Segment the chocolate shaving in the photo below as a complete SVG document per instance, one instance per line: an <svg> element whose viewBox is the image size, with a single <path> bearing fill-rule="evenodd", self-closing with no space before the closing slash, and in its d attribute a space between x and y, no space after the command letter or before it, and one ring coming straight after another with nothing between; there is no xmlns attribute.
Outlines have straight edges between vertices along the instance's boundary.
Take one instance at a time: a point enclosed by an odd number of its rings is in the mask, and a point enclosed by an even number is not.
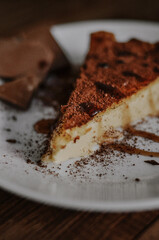
<svg viewBox="0 0 159 240"><path fill-rule="evenodd" d="M159 163L157 161L153 160L146 160L143 162L153 165L159 165Z"/></svg>
<svg viewBox="0 0 159 240"><path fill-rule="evenodd" d="M6 142L14 144L18 142L14 139L7 139Z"/></svg>

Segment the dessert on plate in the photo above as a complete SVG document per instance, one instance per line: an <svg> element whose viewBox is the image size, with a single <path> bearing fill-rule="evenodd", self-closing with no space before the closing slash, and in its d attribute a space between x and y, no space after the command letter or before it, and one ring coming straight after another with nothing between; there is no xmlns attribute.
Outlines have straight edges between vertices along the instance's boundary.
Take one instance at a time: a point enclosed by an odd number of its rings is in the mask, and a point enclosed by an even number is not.
<svg viewBox="0 0 159 240"><path fill-rule="evenodd" d="M42 161L55 161L60 162L72 158L87 156L95 151L97 144L101 144L104 142L111 142L117 138L116 129L120 127L124 128L133 122L141 119L149 115L157 115L159 112L159 43L152 44L135 39L132 39L127 42L117 42L113 34L106 32L97 32L90 35L91 39L90 48L80 72L80 76L76 81L76 86L69 99L68 104L61 107L61 117L57 126L52 135L48 151L43 157Z"/></svg>

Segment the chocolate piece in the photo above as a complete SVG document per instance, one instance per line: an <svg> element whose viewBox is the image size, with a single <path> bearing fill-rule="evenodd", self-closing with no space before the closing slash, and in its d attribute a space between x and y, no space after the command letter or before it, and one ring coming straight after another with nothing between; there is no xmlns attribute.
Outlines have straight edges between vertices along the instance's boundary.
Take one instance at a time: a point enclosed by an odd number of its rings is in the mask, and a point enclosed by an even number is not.
<svg viewBox="0 0 159 240"><path fill-rule="evenodd" d="M0 76L11 78L28 73L28 71L33 73L38 70L45 70L45 67L41 68L41 62L43 66L51 63L53 70L68 64L68 62L62 51L52 36L48 29L39 29L36 30L20 34L11 38L6 38L0 39Z"/></svg>
<svg viewBox="0 0 159 240"><path fill-rule="evenodd" d="M95 115L100 112L100 108L99 110L95 105L90 102L84 102L80 104L80 109L81 107L82 111L86 112L90 117L96 116Z"/></svg>
<svg viewBox="0 0 159 240"><path fill-rule="evenodd" d="M0 98L8 102L24 109L28 106L33 94L46 75L50 69L54 70L60 67L63 67L69 64L61 49L51 35L48 29L44 28L38 28L11 38L5 38L0 40L0 75L3 76L3 79L13 78L13 81L8 82L0 86Z"/></svg>
<svg viewBox="0 0 159 240"><path fill-rule="evenodd" d="M53 53L54 57L51 68L53 70L57 70L57 69L65 67L70 65L69 61L68 60L63 52L61 48L57 43L53 36L51 34L49 29L48 28L44 28L40 27L40 28L35 29L28 31L30 32L23 33L23 37L24 37L29 40L40 41L40 43L49 49L49 52Z"/></svg>
<svg viewBox="0 0 159 240"><path fill-rule="evenodd" d="M39 41L22 39L18 40L17 37L15 37L11 39L0 40L0 76L13 78L18 77L18 76L27 74L29 72L37 72L37 70L43 71L39 67L39 62L44 61L48 64L52 63L54 58L53 52L51 52L49 48Z"/></svg>
<svg viewBox="0 0 159 240"><path fill-rule="evenodd" d="M35 90L43 79L43 78L33 75L29 75L31 76L26 76L17 78L15 81L12 81L4 84L0 86L0 98L5 101L15 105L21 108L25 109L27 108L30 101Z"/></svg>

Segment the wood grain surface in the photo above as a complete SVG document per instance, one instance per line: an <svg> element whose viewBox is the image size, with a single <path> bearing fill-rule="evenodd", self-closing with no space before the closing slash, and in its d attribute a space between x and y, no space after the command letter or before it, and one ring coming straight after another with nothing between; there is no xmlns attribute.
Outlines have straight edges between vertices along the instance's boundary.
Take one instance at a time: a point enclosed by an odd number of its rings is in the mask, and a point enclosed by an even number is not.
<svg viewBox="0 0 159 240"><path fill-rule="evenodd" d="M103 213L94 213L83 211L76 211L57 208L29 201L1 190L0 193L0 239L3 240L28 240L43 239L48 240L53 239L74 239L81 240L79 239L88 240L88 239L95 240L102 240L106 239L113 240L128 240L132 239L145 240L155 240L159 239L159 211L155 211L138 213L125 213L121 214Z"/></svg>
<svg viewBox="0 0 159 240"><path fill-rule="evenodd" d="M30 201L14 195L3 190L0 190L0 240L32 240L62 239L70 240L75 239L92 240L96 239L121 240L128 240L132 239L143 240L159 240L159 211L150 211L138 213L122 213L118 214L106 213L97 213L69 210L48 206ZM65 22L92 19L119 18L148 20L159 21L159 0L99 0L80 0L67 0L59 1L47 0L43 1L19 0L15 1L5 0L0 1L0 36L11 35L23 29L36 25L48 25Z"/></svg>

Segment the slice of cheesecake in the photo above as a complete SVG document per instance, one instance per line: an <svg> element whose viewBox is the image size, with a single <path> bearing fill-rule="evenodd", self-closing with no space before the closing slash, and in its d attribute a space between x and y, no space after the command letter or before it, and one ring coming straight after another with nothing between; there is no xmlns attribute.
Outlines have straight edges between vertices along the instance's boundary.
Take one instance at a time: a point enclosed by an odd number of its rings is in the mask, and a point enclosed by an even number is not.
<svg viewBox="0 0 159 240"><path fill-rule="evenodd" d="M43 157L44 161L55 161L59 162L72 158L90 155L95 149L96 145L105 142L112 141L116 138L115 129L119 127L126 127L127 125L148 115L157 115L159 112L159 42L155 44L146 43L139 40L133 39L125 43L117 42L113 34L105 32L96 32L91 35L90 49L86 57L85 63L81 68L80 76L76 81L76 86L70 97L67 105L61 107L62 116L57 127L53 132L48 152Z"/></svg>

